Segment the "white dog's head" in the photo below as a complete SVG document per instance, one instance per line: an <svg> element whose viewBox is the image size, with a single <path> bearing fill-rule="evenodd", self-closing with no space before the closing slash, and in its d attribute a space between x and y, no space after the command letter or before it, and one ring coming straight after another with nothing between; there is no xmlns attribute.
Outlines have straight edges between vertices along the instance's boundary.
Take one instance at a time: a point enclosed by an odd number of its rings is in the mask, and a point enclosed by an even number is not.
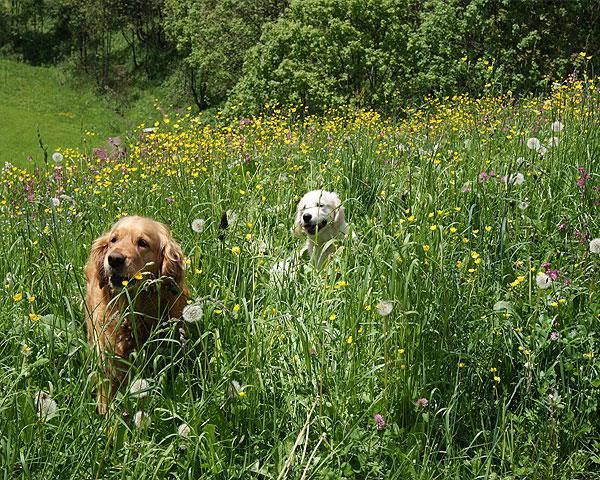
<svg viewBox="0 0 600 480"><path fill-rule="evenodd" d="M338 196L336 193L322 190L315 190L307 193L301 198L298 204L293 230L294 234L298 236L305 234L313 241L316 235L321 241L325 242L341 233L345 233L346 225L344 213L344 209Z"/></svg>

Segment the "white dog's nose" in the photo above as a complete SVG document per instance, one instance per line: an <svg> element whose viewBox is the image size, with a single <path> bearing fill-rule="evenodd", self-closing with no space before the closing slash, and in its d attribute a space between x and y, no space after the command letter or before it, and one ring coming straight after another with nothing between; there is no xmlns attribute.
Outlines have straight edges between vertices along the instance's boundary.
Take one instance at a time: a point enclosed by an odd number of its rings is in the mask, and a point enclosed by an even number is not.
<svg viewBox="0 0 600 480"><path fill-rule="evenodd" d="M307 223L312 219L312 215L309 213L304 213L302 219L303 217L304 222Z"/></svg>

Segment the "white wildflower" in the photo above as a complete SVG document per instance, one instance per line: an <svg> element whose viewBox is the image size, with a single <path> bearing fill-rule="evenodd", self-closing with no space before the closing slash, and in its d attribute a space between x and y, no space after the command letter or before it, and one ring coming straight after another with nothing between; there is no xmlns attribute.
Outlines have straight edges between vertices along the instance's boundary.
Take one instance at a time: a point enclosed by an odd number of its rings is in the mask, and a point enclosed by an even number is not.
<svg viewBox="0 0 600 480"><path fill-rule="evenodd" d="M48 421L56 415L57 411L57 405L55 401L50 397L50 394L44 391L38 391L34 396L34 400L36 408L36 414L38 418L42 421Z"/></svg>
<svg viewBox="0 0 600 480"><path fill-rule="evenodd" d="M526 202L524 201L520 201L522 202L519 202L518 206L521 210L525 210L530 205Z"/></svg>
<svg viewBox="0 0 600 480"><path fill-rule="evenodd" d="M202 305L198 304L191 304L186 306L183 310L182 315L183 319L187 322L192 323L196 322L202 319L203 315L203 310Z"/></svg>
<svg viewBox="0 0 600 480"><path fill-rule="evenodd" d="M54 207L58 207L60 204L61 203L59 198L53 197L50 201L52 206Z"/></svg>
<svg viewBox="0 0 600 480"><path fill-rule="evenodd" d="M205 224L205 220L203 219L196 219L192 221L191 226L192 230L196 233L201 233L204 229Z"/></svg>
<svg viewBox="0 0 600 480"><path fill-rule="evenodd" d="M151 419L149 415L142 411L139 411L134 414L134 418L133 419L135 427L139 429L145 428L149 426L151 422Z"/></svg>
<svg viewBox="0 0 600 480"><path fill-rule="evenodd" d="M52 154L52 160L57 164L63 163L64 157L61 153L57 152L56 152Z"/></svg>
<svg viewBox="0 0 600 480"><path fill-rule="evenodd" d="M377 312L382 316L386 316L390 314L392 312L393 308L393 304L391 301L385 300L381 300L376 306Z"/></svg>
<svg viewBox="0 0 600 480"><path fill-rule="evenodd" d="M600 238L595 238L590 241L589 246L590 253L599 254L600 252Z"/></svg>
<svg viewBox="0 0 600 480"><path fill-rule="evenodd" d="M550 287L552 282L551 278L546 274L542 272L541 272L537 274L536 279L536 283L539 289L546 289Z"/></svg>
<svg viewBox="0 0 600 480"><path fill-rule="evenodd" d="M237 213L235 211L231 210L227 210L226 212L227 220L229 225L234 225L237 223L238 219L239 218Z"/></svg>
<svg viewBox="0 0 600 480"><path fill-rule="evenodd" d="M137 379L130 385L130 394L135 397L142 398L148 395L149 388L149 384L147 380L143 379Z"/></svg>
<svg viewBox="0 0 600 480"><path fill-rule="evenodd" d="M552 131L555 132L559 132L563 130L564 126L564 124L560 121L556 120L558 121L553 122L551 126Z"/></svg>

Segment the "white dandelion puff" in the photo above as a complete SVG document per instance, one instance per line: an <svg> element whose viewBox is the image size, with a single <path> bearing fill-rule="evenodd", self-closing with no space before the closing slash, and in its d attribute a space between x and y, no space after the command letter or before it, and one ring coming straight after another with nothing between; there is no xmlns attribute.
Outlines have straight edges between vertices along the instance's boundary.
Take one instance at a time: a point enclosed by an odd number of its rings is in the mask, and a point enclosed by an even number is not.
<svg viewBox="0 0 600 480"><path fill-rule="evenodd" d="M191 226L192 230L196 233L201 233L204 229L205 224L205 220L203 219L196 219L192 221Z"/></svg>
<svg viewBox="0 0 600 480"><path fill-rule="evenodd" d="M38 419L45 422L50 420L56 415L57 411L57 406L56 402L52 399L49 393L44 391L38 391L34 396L34 400L36 407L36 415Z"/></svg>
<svg viewBox="0 0 600 480"><path fill-rule="evenodd" d="M52 160L57 164L63 163L64 157L60 152L56 152L52 154Z"/></svg>
<svg viewBox="0 0 600 480"><path fill-rule="evenodd" d="M504 182L511 185L521 185L525 182L525 178L523 174L518 172L519 173L509 175L508 177L506 176L503 177Z"/></svg>
<svg viewBox="0 0 600 480"><path fill-rule="evenodd" d="M144 379L137 379L130 385L130 394L135 397L142 398L148 395L149 391L149 382Z"/></svg>
<svg viewBox="0 0 600 480"><path fill-rule="evenodd" d="M600 238L595 238L590 241L589 246L590 253L599 254L600 252Z"/></svg>
<svg viewBox="0 0 600 480"><path fill-rule="evenodd" d="M387 316L388 315L392 312L393 308L393 303L390 301L386 300L382 300L376 305L376 309L379 315L383 316Z"/></svg>
<svg viewBox="0 0 600 480"><path fill-rule="evenodd" d="M191 428L188 424L184 423L182 423L178 428L177 432L179 436L183 438L187 438L189 437L191 432Z"/></svg>
<svg viewBox="0 0 600 480"><path fill-rule="evenodd" d="M552 147L558 146L559 144L559 138L555 136L553 136L548 139L548 144Z"/></svg>
<svg viewBox="0 0 600 480"><path fill-rule="evenodd" d="M226 212L227 220L229 225L235 225L237 222L239 217L237 213L235 211L231 210L227 210Z"/></svg>
<svg viewBox="0 0 600 480"><path fill-rule="evenodd" d="M539 139L535 137L532 137L527 140L527 147L530 149L537 151L541 147L541 143Z"/></svg>
<svg viewBox="0 0 600 480"><path fill-rule="evenodd" d="M202 318L203 314L203 310L202 305L198 304L190 304L183 309L182 316L184 320L189 323L193 323L198 321Z"/></svg>
<svg viewBox="0 0 600 480"><path fill-rule="evenodd" d="M59 198L54 197L52 198L51 198L50 202L53 207L58 207L60 204L61 203Z"/></svg>
<svg viewBox="0 0 600 480"><path fill-rule="evenodd" d="M563 130L564 126L564 124L560 121L556 120L558 121L553 122L551 126L552 131L555 132L559 132Z"/></svg>
<svg viewBox="0 0 600 480"><path fill-rule="evenodd" d="M142 411L137 411L134 415L133 421L136 428L141 429L148 427L151 423L151 419L149 415Z"/></svg>
<svg viewBox="0 0 600 480"><path fill-rule="evenodd" d="M536 279L536 283L539 289L546 289L550 287L552 282L551 278L546 274L542 272L541 272L537 274Z"/></svg>

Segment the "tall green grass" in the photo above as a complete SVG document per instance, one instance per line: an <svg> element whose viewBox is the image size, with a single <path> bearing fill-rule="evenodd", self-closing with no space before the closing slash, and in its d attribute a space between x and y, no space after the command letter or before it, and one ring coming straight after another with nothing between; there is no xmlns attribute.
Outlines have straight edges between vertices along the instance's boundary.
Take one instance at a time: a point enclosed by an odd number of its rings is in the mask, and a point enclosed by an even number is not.
<svg viewBox="0 0 600 480"><path fill-rule="evenodd" d="M547 101L502 99L432 101L400 122L387 121L370 112L330 112L326 117L297 119L280 113L210 128L185 115L172 116L154 133L132 133L126 153L97 151L89 157L64 149L65 163L34 176L9 166L2 173L0 274L5 286L0 302L0 464L6 478L596 478L599 470L598 369L598 255L590 252L588 240L600 236L598 217L598 93L578 82L557 90ZM132 378L147 378L151 390L142 399L122 389L106 419L95 414L95 358L85 340L83 325L84 266L91 242L123 214L145 214L169 224L189 259L187 272L192 301L203 308L202 318L193 323L166 322L132 361ZM348 219L358 238L343 242L332 261L321 272L302 262L291 275L273 277L269 268L301 247L289 232L298 198L314 187L335 190L343 200ZM45 422L37 417L34 396L40 390L47 391L57 404L57 414ZM535 276L542 271L557 276L548 289L539 289ZM533 136L549 147L543 155L525 144ZM149 415L150 423L137 429L133 417L138 410ZM196 217L207 220L202 233L193 232L190 225ZM229 228L219 229L221 214L229 210ZM191 429L188 438L177 433L184 422ZM519 172L525 182L501 180ZM378 427L373 415L381 414L386 425ZM558 136L559 144L550 148L548 138ZM565 127L552 133L555 120Z"/></svg>

